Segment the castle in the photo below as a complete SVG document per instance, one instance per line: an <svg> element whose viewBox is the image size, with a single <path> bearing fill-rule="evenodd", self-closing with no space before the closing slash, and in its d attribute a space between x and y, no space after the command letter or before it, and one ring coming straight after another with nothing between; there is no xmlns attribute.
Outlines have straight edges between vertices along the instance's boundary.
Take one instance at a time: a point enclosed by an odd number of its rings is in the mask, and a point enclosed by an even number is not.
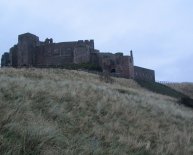
<svg viewBox="0 0 193 155"><path fill-rule="evenodd" d="M10 48L9 52L5 52L2 56L1 61L1 67L11 66L12 67L65 67L65 65L74 64L80 64L87 63L102 67L102 71L106 71L115 76L119 77L136 79L150 81L155 81L155 74L154 70L152 70L136 66L134 66L134 62L133 55L132 51L130 51L130 56L124 56L123 53L114 53L116 54L108 53L103 53L98 50L94 48L94 40L82 40L70 42L66 42L54 43L52 38L50 39L45 39L45 41L40 41L36 35L30 33L26 33L18 36L18 43Z"/></svg>

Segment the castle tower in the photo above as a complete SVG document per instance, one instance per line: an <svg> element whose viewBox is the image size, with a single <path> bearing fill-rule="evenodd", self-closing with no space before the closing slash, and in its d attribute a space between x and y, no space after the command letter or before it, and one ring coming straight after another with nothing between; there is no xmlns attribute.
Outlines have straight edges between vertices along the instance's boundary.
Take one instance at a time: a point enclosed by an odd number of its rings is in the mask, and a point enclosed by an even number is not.
<svg viewBox="0 0 193 155"><path fill-rule="evenodd" d="M129 70L130 78L134 79L134 63L133 52L131 49L130 54L129 66Z"/></svg>
<svg viewBox="0 0 193 155"><path fill-rule="evenodd" d="M131 58L134 65L133 51L131 49L130 54Z"/></svg>
<svg viewBox="0 0 193 155"><path fill-rule="evenodd" d="M18 54L18 50L17 45L14 45L14 46L10 48L9 55L10 62L10 66L15 67L19 66L18 65L17 63L18 59L18 55L16 54Z"/></svg>
<svg viewBox="0 0 193 155"><path fill-rule="evenodd" d="M73 55L73 63L78 64L84 63L88 63L90 60L90 51L91 47L90 46L90 42L88 40L82 41L84 40L79 40L77 43L76 47L74 48Z"/></svg>
<svg viewBox="0 0 193 155"><path fill-rule="evenodd" d="M18 38L18 66L31 66L33 65L33 61L34 55L33 51L36 45L37 46L39 43L39 37L38 37L34 35L29 33L24 33L26 34L19 35Z"/></svg>
<svg viewBox="0 0 193 155"><path fill-rule="evenodd" d="M1 62L1 67L5 67L10 65L9 54L10 53L6 52L2 55Z"/></svg>

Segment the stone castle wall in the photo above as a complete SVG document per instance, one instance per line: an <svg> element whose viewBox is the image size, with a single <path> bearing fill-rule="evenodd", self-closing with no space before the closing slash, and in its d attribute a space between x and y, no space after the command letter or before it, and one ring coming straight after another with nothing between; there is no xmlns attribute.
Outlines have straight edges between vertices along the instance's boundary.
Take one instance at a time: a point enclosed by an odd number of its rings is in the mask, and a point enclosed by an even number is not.
<svg viewBox="0 0 193 155"><path fill-rule="evenodd" d="M31 67L60 67L71 64L78 64L87 63L96 65L101 67L103 71L115 76L127 78L138 79L142 79L146 80L155 81L155 76L154 71L134 66L134 63L132 51L131 50L130 56L124 56L123 53L114 53L116 54L108 53L102 53L98 50L95 49L94 44L94 40L84 40L86 41L81 40L72 42L68 42L54 43L52 38L50 39L46 38L44 42L39 41L39 37L29 33L25 33L18 36L18 43L11 48L9 52L2 55L1 66L24 67L22 66Z"/></svg>
<svg viewBox="0 0 193 155"><path fill-rule="evenodd" d="M116 76L118 76L128 78L132 78L134 77L131 67L132 69L133 64L131 60L132 60L131 56L123 56L123 53L118 53L114 54L110 53L99 53L99 63L102 67L104 70L109 71Z"/></svg>
<svg viewBox="0 0 193 155"><path fill-rule="evenodd" d="M6 52L2 55L1 60L1 66L9 66L10 61L9 54L10 53Z"/></svg>
<svg viewBox="0 0 193 155"><path fill-rule="evenodd" d="M36 47L36 48L34 52L36 57L36 61L35 66L60 66L64 65L68 63L73 63L73 47L75 43L71 42L73 43L65 43L67 44L62 43L54 44L56 43L44 44L43 45Z"/></svg>
<svg viewBox="0 0 193 155"><path fill-rule="evenodd" d="M39 45L40 41L39 43L39 38L36 36L32 34L28 33L20 35L18 37L18 43L17 48L18 48L17 52L18 58L18 66L33 66L34 59L34 55L33 51L35 47Z"/></svg>
<svg viewBox="0 0 193 155"><path fill-rule="evenodd" d="M15 45L11 48L10 49L9 56L10 64L11 66L16 67L18 66L18 47L19 46Z"/></svg>
<svg viewBox="0 0 193 155"><path fill-rule="evenodd" d="M136 66L134 66L135 75L135 79L139 80L150 81L155 81L155 74L154 70L152 70Z"/></svg>

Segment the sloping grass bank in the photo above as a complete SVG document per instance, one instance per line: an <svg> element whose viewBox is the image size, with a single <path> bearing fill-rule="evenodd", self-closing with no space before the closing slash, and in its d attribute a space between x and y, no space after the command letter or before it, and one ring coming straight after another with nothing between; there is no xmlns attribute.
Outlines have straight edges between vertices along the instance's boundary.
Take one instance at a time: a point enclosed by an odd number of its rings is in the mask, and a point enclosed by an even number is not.
<svg viewBox="0 0 193 155"><path fill-rule="evenodd" d="M167 85L168 87L172 87L171 88L183 93L189 96L193 99L193 83L168 83L164 85Z"/></svg>
<svg viewBox="0 0 193 155"><path fill-rule="evenodd" d="M135 82L130 80L115 78L113 84L103 83L97 75L82 72L56 69L0 69L0 154L43 154L47 155L72 154L110 154L153 155L157 154L180 155L184 154L188 155L193 153L193 114L191 109L178 105L176 99L167 96L155 94L143 89Z"/></svg>
<svg viewBox="0 0 193 155"><path fill-rule="evenodd" d="M177 98L186 97L187 97L186 95L181 92L171 88L169 86L155 82L148 81L136 80L136 81L140 86L145 88L153 92L169 96Z"/></svg>

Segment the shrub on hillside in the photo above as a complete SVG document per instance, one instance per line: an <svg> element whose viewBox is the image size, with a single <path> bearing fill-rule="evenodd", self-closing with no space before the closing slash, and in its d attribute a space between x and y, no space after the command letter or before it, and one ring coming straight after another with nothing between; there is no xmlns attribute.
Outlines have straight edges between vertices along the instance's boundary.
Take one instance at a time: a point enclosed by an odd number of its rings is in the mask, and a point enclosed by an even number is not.
<svg viewBox="0 0 193 155"><path fill-rule="evenodd" d="M181 97L180 102L182 104L188 107L189 107L193 108L193 99L192 99L188 97Z"/></svg>

